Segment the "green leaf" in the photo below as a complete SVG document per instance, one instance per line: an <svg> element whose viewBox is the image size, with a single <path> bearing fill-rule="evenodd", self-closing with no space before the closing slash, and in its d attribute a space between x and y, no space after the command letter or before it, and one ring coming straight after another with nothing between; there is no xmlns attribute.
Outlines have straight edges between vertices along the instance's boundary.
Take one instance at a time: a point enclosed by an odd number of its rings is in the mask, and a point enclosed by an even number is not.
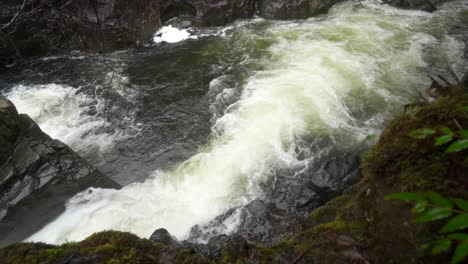
<svg viewBox="0 0 468 264"><path fill-rule="evenodd" d="M417 217L416 216L415 222L427 222L434 221L446 218L452 215L452 211L450 209L444 208L434 208L430 210Z"/></svg>
<svg viewBox="0 0 468 264"><path fill-rule="evenodd" d="M462 130L458 132L462 138L467 139L468 139L468 130Z"/></svg>
<svg viewBox="0 0 468 264"><path fill-rule="evenodd" d="M464 210L464 211L468 212L468 201L463 199L453 198L452 199L460 209Z"/></svg>
<svg viewBox="0 0 468 264"><path fill-rule="evenodd" d="M427 192L427 195L431 201L435 203L437 205L444 208L452 208L454 204L449 200L445 198L439 194L434 192Z"/></svg>
<svg viewBox="0 0 468 264"><path fill-rule="evenodd" d="M423 244L421 245L421 249L424 250L428 249L430 246L430 244L428 243Z"/></svg>
<svg viewBox="0 0 468 264"><path fill-rule="evenodd" d="M440 231L440 232L444 233L451 232L464 229L468 227L468 214L462 214L452 218L446 225L444 225Z"/></svg>
<svg viewBox="0 0 468 264"><path fill-rule="evenodd" d="M452 264L457 264L461 262L467 255L468 257L468 242L459 243L455 250L455 252L452 259Z"/></svg>
<svg viewBox="0 0 468 264"><path fill-rule="evenodd" d="M452 233L447 236L448 239L455 240L468 241L468 234L466 233Z"/></svg>
<svg viewBox="0 0 468 264"><path fill-rule="evenodd" d="M410 135L411 136L418 139L424 139L428 137L430 135L432 135L436 133L436 131L432 129L426 128L420 128L422 129L417 129L411 132Z"/></svg>
<svg viewBox="0 0 468 264"><path fill-rule="evenodd" d="M440 131L447 135L449 135L453 136L455 134L451 129L447 127L444 127L440 129Z"/></svg>
<svg viewBox="0 0 468 264"><path fill-rule="evenodd" d="M463 106L463 110L465 111L468 111L468 106Z"/></svg>
<svg viewBox="0 0 468 264"><path fill-rule="evenodd" d="M452 135L443 135L445 136L438 137L436 140L435 146L440 146L450 142L453 138Z"/></svg>
<svg viewBox="0 0 468 264"><path fill-rule="evenodd" d="M385 199L388 200L399 200L408 201L406 202L412 201L425 202L426 200L425 196L420 194L408 192L404 192L400 193L396 193L385 196Z"/></svg>
<svg viewBox="0 0 468 264"><path fill-rule="evenodd" d="M433 255L437 255L450 249L452 242L451 240L447 239L443 239L438 241L437 241L433 248L432 249L432 253Z"/></svg>
<svg viewBox="0 0 468 264"><path fill-rule="evenodd" d="M411 210L415 213L422 213L424 212L426 208L427 202L420 202L415 205L415 207Z"/></svg>
<svg viewBox="0 0 468 264"><path fill-rule="evenodd" d="M447 148L446 152L449 153L459 152L463 150L468 148L468 139L460 139L454 142Z"/></svg>

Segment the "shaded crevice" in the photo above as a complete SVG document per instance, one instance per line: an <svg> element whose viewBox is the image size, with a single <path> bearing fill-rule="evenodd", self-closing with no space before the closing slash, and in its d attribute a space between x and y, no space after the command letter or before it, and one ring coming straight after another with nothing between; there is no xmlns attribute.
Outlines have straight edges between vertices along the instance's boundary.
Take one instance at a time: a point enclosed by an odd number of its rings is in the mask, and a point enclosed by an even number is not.
<svg viewBox="0 0 468 264"><path fill-rule="evenodd" d="M194 18L197 14L197 11L195 7L187 3L173 3L163 9L160 16L161 22L163 24L173 18L180 17Z"/></svg>

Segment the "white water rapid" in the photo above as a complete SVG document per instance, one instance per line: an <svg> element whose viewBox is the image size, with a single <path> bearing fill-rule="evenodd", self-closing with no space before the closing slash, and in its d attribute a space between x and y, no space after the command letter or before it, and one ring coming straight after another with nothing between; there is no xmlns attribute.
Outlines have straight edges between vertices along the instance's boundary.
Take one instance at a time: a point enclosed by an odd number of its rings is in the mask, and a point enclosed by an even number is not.
<svg viewBox="0 0 468 264"><path fill-rule="evenodd" d="M442 65L446 62L459 73L467 69L462 59L463 44L447 34L444 30L467 14L467 1L452 2L433 14L417 11L404 11L372 2L364 2L365 8L356 7L353 3L345 3L335 7L326 15L304 21L265 22L259 19L250 23L265 23L263 29L245 30L240 25L232 30L250 38L274 42L266 50L270 55L262 61L264 69L253 73L240 90L240 99L229 106L223 115L214 122L212 137L209 144L201 148L196 155L167 171L157 171L143 183L135 183L118 190L91 189L77 195L66 204L66 212L27 240L54 243L81 240L95 232L109 229L133 232L147 238L156 228L165 228L180 239L186 238L192 226L206 223L231 208L243 205L263 195L260 185L273 175L273 170L301 168L306 165L298 157L297 143L304 137L312 137L327 134L342 134L344 139L336 144L357 144L370 134L378 134L394 110L399 108L411 98L413 88L427 86L426 69L434 64ZM22 112L30 113L48 133L60 140L73 135L63 127L68 125L77 128L77 134L86 126L92 126L94 120L81 120L72 125L65 122L75 122L74 104L53 118L47 118L48 102L32 105L49 89L18 89L8 95ZM226 87L217 99L229 95L235 87ZM55 95L45 94L44 100L53 100ZM235 220L226 232L235 230ZM63 95L67 91L60 88L57 92ZM28 101L29 92L34 99ZM312 159L317 153L310 153Z"/></svg>

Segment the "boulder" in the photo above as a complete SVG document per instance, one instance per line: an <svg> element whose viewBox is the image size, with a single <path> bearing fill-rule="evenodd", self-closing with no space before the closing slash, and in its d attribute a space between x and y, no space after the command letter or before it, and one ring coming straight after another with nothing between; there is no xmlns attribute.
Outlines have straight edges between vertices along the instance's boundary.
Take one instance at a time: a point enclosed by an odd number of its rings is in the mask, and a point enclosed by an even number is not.
<svg viewBox="0 0 468 264"><path fill-rule="evenodd" d="M282 19L301 19L310 17L321 13L325 13L335 4L342 0L260 0L258 3L258 11L260 16L265 18Z"/></svg>
<svg viewBox="0 0 468 264"><path fill-rule="evenodd" d="M437 10L436 6L440 4L445 2L445 0L384 0L384 3L386 3L393 6L406 9L416 9L428 12L433 12Z"/></svg>
<svg viewBox="0 0 468 264"><path fill-rule="evenodd" d="M0 245L21 241L40 229L64 211L65 201L79 192L91 187L114 188L120 188L118 184L106 177L63 143L50 137L41 131L37 124L27 115L19 114L13 104L4 97L0 97L0 234Z"/></svg>
<svg viewBox="0 0 468 264"><path fill-rule="evenodd" d="M106 51L142 45L144 41L149 39L160 28L160 0L142 0L138 1L110 0L27 0L25 5L22 9L23 0L10 0L0 2L0 25L7 25L2 31L8 35L11 41L0 41L0 63L8 63L8 56L18 56L29 57L74 50L83 50ZM19 10L23 10L19 14L20 19L13 19Z"/></svg>
<svg viewBox="0 0 468 264"><path fill-rule="evenodd" d="M160 228L153 232L149 239L149 240L160 243L164 244L171 247L178 247L182 245L180 242L165 229L164 228Z"/></svg>
<svg viewBox="0 0 468 264"><path fill-rule="evenodd" d="M187 2L191 4L196 10L196 17L193 24L200 26L222 26L232 22L237 19L242 19L251 18L254 16L256 9L255 11L256 0L188 0Z"/></svg>
<svg viewBox="0 0 468 264"><path fill-rule="evenodd" d="M303 219L307 217L310 212L343 193L348 188L359 181L360 177L359 158L359 150L357 154L343 153L336 153L327 158L316 168L307 173L294 176L288 175L288 172L280 172L275 181L264 185L265 198L252 201L244 207L231 209L204 226L197 225L192 228L189 241L196 242L200 240L208 240L230 229L228 225L238 221L237 230L233 235L243 236L249 241L266 245L271 245L286 235L291 234L299 228Z"/></svg>
<svg viewBox="0 0 468 264"><path fill-rule="evenodd" d="M2 31L9 37L0 39L0 66L10 64L16 58L23 57L40 56L65 52L72 50L87 50L104 52L118 49L141 46L152 39L153 34L160 28L162 24L174 18L182 18L188 20L190 25L199 26L223 26L237 19L253 18L256 14L266 18L281 19L295 19L306 18L317 14L326 12L331 6L341 0L166 0L140 0L136 1L116 0L27 0L23 7L23 0L9 0L0 2L0 25L6 26ZM20 15L16 16L20 10Z"/></svg>

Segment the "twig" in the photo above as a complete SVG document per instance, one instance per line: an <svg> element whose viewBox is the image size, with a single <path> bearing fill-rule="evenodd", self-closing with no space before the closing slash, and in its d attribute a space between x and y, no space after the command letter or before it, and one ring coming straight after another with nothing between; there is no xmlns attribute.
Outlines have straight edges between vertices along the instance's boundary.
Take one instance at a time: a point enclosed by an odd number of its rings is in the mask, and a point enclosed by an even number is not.
<svg viewBox="0 0 468 264"><path fill-rule="evenodd" d="M107 86L107 92L105 96L104 109L103 111L104 123L106 123L106 119L107 105L108 99L110 92L110 88L112 84L115 75L115 71L113 67L112 67L108 64L105 56L103 51L103 47L104 37L103 28L96 5L94 0L90 0L91 4L92 7L96 16L96 19L98 23L101 35L101 47L100 52L103 58L103 62L106 67L112 71L111 79L110 80Z"/></svg>
<svg viewBox="0 0 468 264"><path fill-rule="evenodd" d="M26 4L27 0L23 0L23 3L20 9L10 21L1 28L1 30L3 30L10 26L11 24L15 22L16 18L20 15L24 8Z"/></svg>
<svg viewBox="0 0 468 264"><path fill-rule="evenodd" d="M69 0L68 2L63 5L59 8L61 10L67 6L75 0Z"/></svg>
<svg viewBox="0 0 468 264"><path fill-rule="evenodd" d="M453 119L453 120L456 126L461 130L463 130L463 129L459 122L454 118Z"/></svg>
<svg viewBox="0 0 468 264"><path fill-rule="evenodd" d="M108 85L107 93L105 97L104 106L104 111L103 115L104 119L104 122L106 122L106 115L107 103L110 91L110 87L112 84L113 78L114 80L115 71L112 71L112 75Z"/></svg>
<svg viewBox="0 0 468 264"><path fill-rule="evenodd" d="M292 263L293 264L298 264L300 260L301 261L304 258L306 254L312 250L312 249L318 247L316 246L311 246L303 252L298 256L294 260Z"/></svg>

